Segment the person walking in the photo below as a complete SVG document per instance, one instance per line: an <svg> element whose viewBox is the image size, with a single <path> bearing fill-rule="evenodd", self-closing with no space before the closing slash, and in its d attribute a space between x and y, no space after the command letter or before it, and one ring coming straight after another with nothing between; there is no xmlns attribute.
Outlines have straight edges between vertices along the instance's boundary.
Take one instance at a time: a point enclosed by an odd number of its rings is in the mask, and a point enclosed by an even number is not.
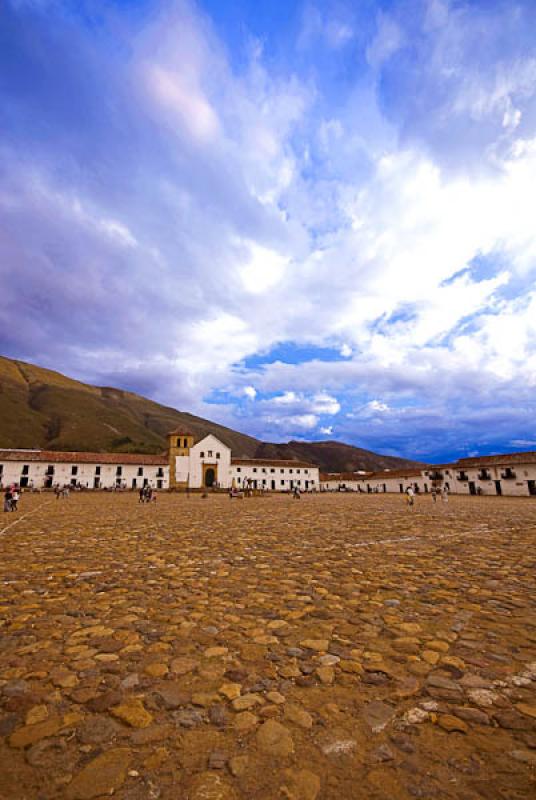
<svg viewBox="0 0 536 800"><path fill-rule="evenodd" d="M406 499L407 505L409 510L413 510L414 502L414 491L412 487L408 486L406 490Z"/></svg>
<svg viewBox="0 0 536 800"><path fill-rule="evenodd" d="M443 502L444 503L448 503L448 494L449 494L447 486L445 484L442 489L441 494L441 498Z"/></svg>
<svg viewBox="0 0 536 800"><path fill-rule="evenodd" d="M139 490L139 503L144 503L144 489L142 486Z"/></svg>
<svg viewBox="0 0 536 800"><path fill-rule="evenodd" d="M11 489L8 487L5 492L4 497L4 512L7 512L12 511L11 502L12 504L12 498Z"/></svg>
<svg viewBox="0 0 536 800"><path fill-rule="evenodd" d="M16 487L11 490L11 511L17 511L18 509L18 504L20 497L20 495L17 487Z"/></svg>

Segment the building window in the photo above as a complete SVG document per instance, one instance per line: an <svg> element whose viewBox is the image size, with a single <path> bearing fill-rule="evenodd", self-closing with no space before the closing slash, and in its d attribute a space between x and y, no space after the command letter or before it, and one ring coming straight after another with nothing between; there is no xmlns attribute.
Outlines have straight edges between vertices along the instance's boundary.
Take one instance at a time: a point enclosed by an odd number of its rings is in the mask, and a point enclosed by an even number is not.
<svg viewBox="0 0 536 800"><path fill-rule="evenodd" d="M101 474L101 466L96 466L95 469L95 474L96 476L100 476Z"/></svg>
<svg viewBox="0 0 536 800"><path fill-rule="evenodd" d="M285 483L286 482L282 479L280 482L281 485L283 486Z"/></svg>
<svg viewBox="0 0 536 800"><path fill-rule="evenodd" d="M293 469L289 469L289 473L292 474L293 473Z"/></svg>
<svg viewBox="0 0 536 800"><path fill-rule="evenodd" d="M122 474L122 466L117 466L116 472L116 476L121 476Z"/></svg>
<svg viewBox="0 0 536 800"><path fill-rule="evenodd" d="M205 456L204 452L201 452L200 454L200 458L204 458L204 454Z"/></svg>
<svg viewBox="0 0 536 800"><path fill-rule="evenodd" d="M241 482L241 477L238 477L237 479L237 483L240 484Z"/></svg>
<svg viewBox="0 0 536 800"><path fill-rule="evenodd" d="M29 474L29 465L23 465L22 471L22 475L24 476ZM2 469L0 466L0 471L1 473Z"/></svg>
<svg viewBox="0 0 536 800"><path fill-rule="evenodd" d="M220 459L220 454L218 451L216 454L216 459Z"/></svg>
<svg viewBox="0 0 536 800"><path fill-rule="evenodd" d="M143 476L143 467L139 467L137 471L137 475L139 476Z"/></svg>
<svg viewBox="0 0 536 800"><path fill-rule="evenodd" d="M266 468L262 468L262 472L265 473L266 473Z"/></svg>
<svg viewBox="0 0 536 800"><path fill-rule="evenodd" d="M284 469L281 468L280 471L280 473L284 473Z"/></svg>
<svg viewBox="0 0 536 800"><path fill-rule="evenodd" d="M275 468L270 468L270 472L273 473L275 473Z"/></svg>
<svg viewBox="0 0 536 800"><path fill-rule="evenodd" d="M253 468L253 472L256 473L257 472L257 468Z"/></svg>
<svg viewBox="0 0 536 800"><path fill-rule="evenodd" d="M157 477L162 478L164 477L164 472L163 467L159 467L157 473Z"/></svg>
<svg viewBox="0 0 536 800"><path fill-rule="evenodd" d="M305 471L304 469L305 474L309 474L307 468Z"/></svg>
<svg viewBox="0 0 536 800"><path fill-rule="evenodd" d="M296 471L297 474L300 474L300 470L298 468Z"/></svg>
<svg viewBox="0 0 536 800"><path fill-rule="evenodd" d="M239 467L237 467L236 470L238 473L241 472L241 468Z"/></svg>
<svg viewBox="0 0 536 800"><path fill-rule="evenodd" d="M212 451L208 451L208 457L211 458L213 457L213 453Z"/></svg>
<svg viewBox="0 0 536 800"><path fill-rule="evenodd" d="M188 441L185 437L184 439L184 445L183 443L184 448L187 448L188 446Z"/></svg>
<svg viewBox="0 0 536 800"><path fill-rule="evenodd" d="M71 471L72 476L76 476L78 473L78 466L72 466Z"/></svg>
<svg viewBox="0 0 536 800"><path fill-rule="evenodd" d="M46 472L46 474L50 476L54 475L54 466L52 465L48 465Z"/></svg>

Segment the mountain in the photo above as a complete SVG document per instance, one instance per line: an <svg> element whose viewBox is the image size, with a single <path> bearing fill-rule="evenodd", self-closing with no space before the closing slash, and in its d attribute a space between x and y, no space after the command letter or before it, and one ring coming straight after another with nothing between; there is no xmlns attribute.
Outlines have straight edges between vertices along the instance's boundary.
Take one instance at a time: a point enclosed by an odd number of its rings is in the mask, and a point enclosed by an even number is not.
<svg viewBox="0 0 536 800"><path fill-rule="evenodd" d="M41 448L71 451L159 453L167 448L166 434L174 428L181 427L189 430L197 437L212 433L229 446L236 457L300 459L318 464L323 471L381 470L415 466L417 462L381 455L334 441L310 443L293 441L286 444L267 443L188 413L164 406L134 393L115 388L91 386L67 377L59 373L20 361L0 356L0 448Z"/></svg>
<svg viewBox="0 0 536 800"><path fill-rule="evenodd" d="M331 472L378 471L389 469L400 469L406 467L415 467L422 464L417 462L390 456L383 455L364 449L335 441L307 442L291 441L285 444L261 443L256 456L260 458L290 458L310 461L320 466L322 472Z"/></svg>

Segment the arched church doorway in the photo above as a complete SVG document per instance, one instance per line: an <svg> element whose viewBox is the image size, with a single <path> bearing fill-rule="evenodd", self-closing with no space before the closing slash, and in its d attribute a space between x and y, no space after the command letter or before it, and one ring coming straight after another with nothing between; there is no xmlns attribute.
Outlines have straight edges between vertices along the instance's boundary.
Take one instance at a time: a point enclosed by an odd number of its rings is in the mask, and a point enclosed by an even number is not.
<svg viewBox="0 0 536 800"><path fill-rule="evenodd" d="M207 468L205 472L205 487L208 488L212 487L215 481L216 473L215 475L215 470L212 468Z"/></svg>

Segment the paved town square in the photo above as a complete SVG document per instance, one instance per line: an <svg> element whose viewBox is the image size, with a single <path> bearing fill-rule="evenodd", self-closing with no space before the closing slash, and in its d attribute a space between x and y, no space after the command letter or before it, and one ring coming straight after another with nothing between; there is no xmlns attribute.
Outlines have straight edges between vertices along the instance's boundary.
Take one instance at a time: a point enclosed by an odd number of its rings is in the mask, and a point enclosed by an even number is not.
<svg viewBox="0 0 536 800"><path fill-rule="evenodd" d="M536 503L528 498L449 497L447 502L419 496L411 510L398 495L312 494L295 501L289 494L231 500L224 495L159 494L156 503L140 504L136 493L88 492L57 499L50 493L24 494L18 512L2 515L0 539L0 797L4 800L85 800L112 795L121 800L271 800L405 800L411 798L525 800L536 795Z"/></svg>

